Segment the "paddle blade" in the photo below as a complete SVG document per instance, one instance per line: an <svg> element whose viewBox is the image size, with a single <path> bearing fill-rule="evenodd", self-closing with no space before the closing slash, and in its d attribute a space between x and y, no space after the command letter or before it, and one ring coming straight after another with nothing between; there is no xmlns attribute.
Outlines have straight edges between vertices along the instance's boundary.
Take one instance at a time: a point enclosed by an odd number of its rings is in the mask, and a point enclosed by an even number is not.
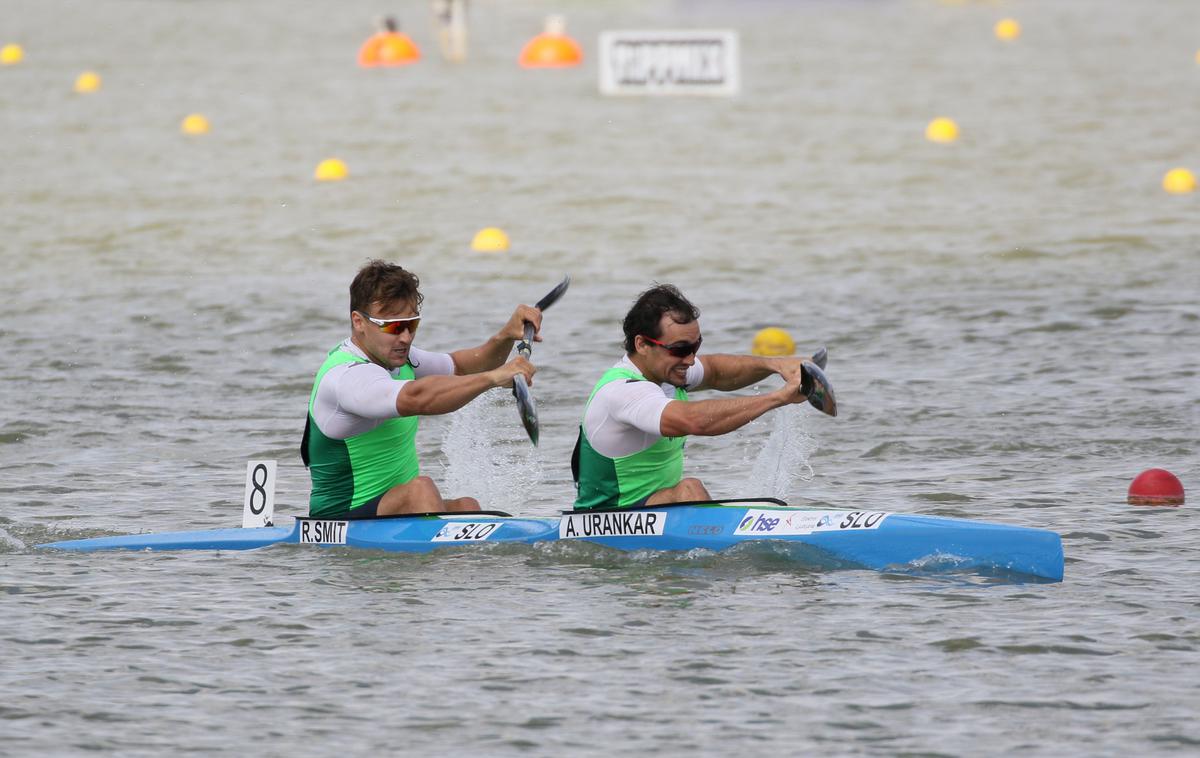
<svg viewBox="0 0 1200 758"><path fill-rule="evenodd" d="M566 291L570 285L571 279L569 275L565 275L563 280L541 299L536 303L535 307L540 310L544 311L556 302Z"/></svg>
<svg viewBox="0 0 1200 758"><path fill-rule="evenodd" d="M833 417L837 416L837 405L833 389L820 367L806 360L802 365L801 392L807 396L810 404L819 410Z"/></svg>
<svg viewBox="0 0 1200 758"><path fill-rule="evenodd" d="M822 345L812 356L811 361L817 365L822 370L826 367L827 361L827 349Z"/></svg>
<svg viewBox="0 0 1200 758"><path fill-rule="evenodd" d="M514 376L513 393L517 401L518 411L521 421L532 443L536 446L538 445L539 431L538 417L534 400L523 375Z"/></svg>

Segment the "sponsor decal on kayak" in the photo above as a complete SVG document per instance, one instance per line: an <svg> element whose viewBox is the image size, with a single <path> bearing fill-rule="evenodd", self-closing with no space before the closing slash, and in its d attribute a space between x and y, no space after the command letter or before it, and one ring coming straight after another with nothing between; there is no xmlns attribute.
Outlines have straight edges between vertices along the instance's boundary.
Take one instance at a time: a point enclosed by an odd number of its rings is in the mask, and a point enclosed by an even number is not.
<svg viewBox="0 0 1200 758"><path fill-rule="evenodd" d="M807 535L815 532L877 529L889 514L885 512L854 511L843 512L760 510L748 509L733 533L742 536L781 535Z"/></svg>
<svg viewBox="0 0 1200 758"><path fill-rule="evenodd" d="M584 513L563 515L560 520L559 531L559 539L581 538L607 536L640 536L663 535L667 516L667 512L623 512Z"/></svg>
<svg viewBox="0 0 1200 758"><path fill-rule="evenodd" d="M345 545L346 541L348 521L302 520L300 524L299 544L334 544Z"/></svg>
<svg viewBox="0 0 1200 758"><path fill-rule="evenodd" d="M432 541L437 542L460 541L480 541L488 539L500 526L500 522L452 522L445 525L433 536Z"/></svg>

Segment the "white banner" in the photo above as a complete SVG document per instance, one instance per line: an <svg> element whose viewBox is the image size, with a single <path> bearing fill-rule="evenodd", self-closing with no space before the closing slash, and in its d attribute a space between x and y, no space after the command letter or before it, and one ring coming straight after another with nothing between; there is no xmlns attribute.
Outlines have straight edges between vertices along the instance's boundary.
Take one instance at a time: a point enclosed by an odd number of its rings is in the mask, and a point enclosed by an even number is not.
<svg viewBox="0 0 1200 758"><path fill-rule="evenodd" d="M739 90L739 61L737 32L730 30L649 30L643 31L602 31L599 40L599 85L601 94L736 95Z"/></svg>

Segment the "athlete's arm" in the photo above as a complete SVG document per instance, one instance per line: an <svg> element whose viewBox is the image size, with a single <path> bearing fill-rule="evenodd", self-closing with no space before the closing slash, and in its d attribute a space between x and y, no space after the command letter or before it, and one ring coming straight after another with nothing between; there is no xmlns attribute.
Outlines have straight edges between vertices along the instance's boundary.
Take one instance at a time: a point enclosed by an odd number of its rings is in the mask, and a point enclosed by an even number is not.
<svg viewBox="0 0 1200 758"><path fill-rule="evenodd" d="M456 411L487 390L498 387L511 386L515 375L522 373L530 384L536 369L525 357L518 356L495 368L466 375L429 376L405 382L396 396L395 407L400 416L438 415Z"/></svg>
<svg viewBox="0 0 1200 758"><path fill-rule="evenodd" d="M476 347L459 350L451 353L457 375L468 375L494 369L504 364L512 349L515 342L523 338L524 324L527 320L534 325L535 332L534 341L541 341L540 328L542 317L541 311L528 305L519 305L505 325L494 335L482 344Z"/></svg>
<svg viewBox="0 0 1200 758"><path fill-rule="evenodd" d="M739 428L771 410L788 404L805 402L808 398L800 392L800 375L798 370L795 377L789 380L783 388L767 394L747 397L723 398L694 401L670 401L663 410L660 420L661 435L671 437L684 435L713 436L724 434ZM706 356L706 376L710 366L708 362L713 356Z"/></svg>
<svg viewBox="0 0 1200 758"><path fill-rule="evenodd" d="M765 357L746 355L710 354L698 359L704 366L704 377L695 390L713 389L721 391L737 390L761 381L774 373L789 381L800 376L802 363L808 357Z"/></svg>

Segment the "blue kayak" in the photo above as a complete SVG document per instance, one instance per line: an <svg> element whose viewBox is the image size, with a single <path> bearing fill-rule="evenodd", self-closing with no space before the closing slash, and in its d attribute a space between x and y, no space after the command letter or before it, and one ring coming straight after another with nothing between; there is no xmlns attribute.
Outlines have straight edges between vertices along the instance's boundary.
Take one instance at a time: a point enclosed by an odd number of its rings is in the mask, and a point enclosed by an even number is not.
<svg viewBox="0 0 1200 758"><path fill-rule="evenodd" d="M798 558L825 566L882 570L951 570L1025 575L1058 582L1063 578L1064 559L1060 535L1048 530L961 519L862 510L850 511L790 507L780 501L767 499L684 504L604 511L566 512L556 518L522 518L496 512L418 515L347 521L299 517L291 526L192 531L93 538L49 543L39 547L73 551L126 550L247 550L278 544L304 544L421 553L444 547L481 543L530 543L558 540L591 542L626 551L686 551L698 549L720 551L752 541L769 541L795 550Z"/></svg>

